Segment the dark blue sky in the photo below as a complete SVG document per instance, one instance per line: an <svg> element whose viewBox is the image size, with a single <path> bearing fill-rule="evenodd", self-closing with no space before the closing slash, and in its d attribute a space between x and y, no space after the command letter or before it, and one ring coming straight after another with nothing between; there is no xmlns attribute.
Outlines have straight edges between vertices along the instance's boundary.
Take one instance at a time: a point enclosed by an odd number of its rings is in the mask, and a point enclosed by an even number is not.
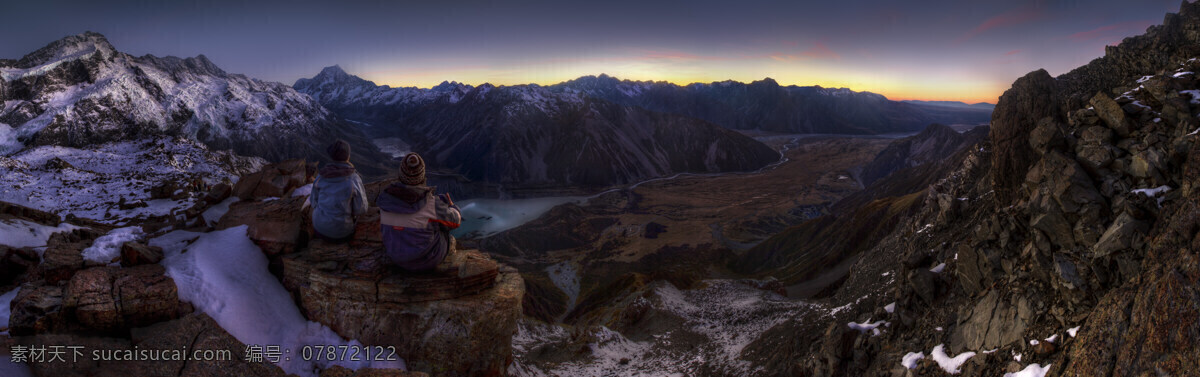
<svg viewBox="0 0 1200 377"><path fill-rule="evenodd" d="M1057 75L1102 55L1104 46L1143 32L1148 25L1161 23L1165 13L1178 11L1179 0L1017 1L923 1L843 0L823 1L652 2L480 1L437 2L373 1L313 3L307 2L149 1L102 2L32 1L4 4L5 22L0 23L0 57L17 58L63 36L90 30L102 33L120 50L133 54L192 56L204 54L228 71L285 83L316 74L323 66L339 64L348 71L381 84L428 87L447 79L474 84L554 83L587 74L607 73L622 78L684 82L730 80L747 81L770 76L784 84L836 86L878 92L895 99L940 99L994 102L1017 76L1042 67Z"/></svg>

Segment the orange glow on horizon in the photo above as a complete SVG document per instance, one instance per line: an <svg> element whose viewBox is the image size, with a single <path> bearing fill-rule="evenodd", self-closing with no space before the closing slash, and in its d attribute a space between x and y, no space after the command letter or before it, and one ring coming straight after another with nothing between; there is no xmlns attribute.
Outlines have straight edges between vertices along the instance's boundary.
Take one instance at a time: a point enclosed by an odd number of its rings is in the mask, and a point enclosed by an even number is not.
<svg viewBox="0 0 1200 377"><path fill-rule="evenodd" d="M926 101L958 101L970 104L983 102L995 104L1000 96L1008 87L999 85L977 85L955 84L932 87L928 85L914 85L901 82L877 82L873 86L870 82L850 80L787 81L774 77L770 77L782 86L820 86L826 88L846 88L858 92L870 92L882 95L893 101L915 100ZM435 78L430 75L419 75L425 77L414 77L417 75L405 75L398 77L379 78L375 83L395 87L407 87L430 88L447 81L454 81L468 85L478 86L486 83L497 86L512 86L532 84L544 86L554 85L586 76L598 76L602 73L571 75L559 78L545 78L528 80L513 79L499 79L495 76L463 75L462 79L447 79ZM698 83L705 84L730 80L745 83L762 80L771 76L748 79L702 77L690 78L658 78L647 76L603 73L621 80L638 81L665 82L681 86Z"/></svg>

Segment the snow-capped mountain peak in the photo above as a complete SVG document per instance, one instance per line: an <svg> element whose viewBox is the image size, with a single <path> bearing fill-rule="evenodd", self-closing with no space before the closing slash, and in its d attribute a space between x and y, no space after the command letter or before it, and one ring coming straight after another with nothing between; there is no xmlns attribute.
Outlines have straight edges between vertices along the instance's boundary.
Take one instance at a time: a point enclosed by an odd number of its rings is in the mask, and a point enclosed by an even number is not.
<svg viewBox="0 0 1200 377"><path fill-rule="evenodd" d="M24 56L16 63L15 68L27 69L81 57L98 52L105 57L112 55L117 51L104 36L98 33L88 31L81 34L69 36L49 44L42 48Z"/></svg>
<svg viewBox="0 0 1200 377"><path fill-rule="evenodd" d="M324 147L314 145L343 135L338 132L360 132L354 128L337 126L335 118L314 100L283 84L263 81L225 72L203 55L189 58L145 56L136 57L120 52L100 33L87 32L55 41L17 61L0 59L0 154L13 154L27 147L43 145L80 147L160 135L189 137L216 149L234 149L238 153L276 159L310 156Z"/></svg>

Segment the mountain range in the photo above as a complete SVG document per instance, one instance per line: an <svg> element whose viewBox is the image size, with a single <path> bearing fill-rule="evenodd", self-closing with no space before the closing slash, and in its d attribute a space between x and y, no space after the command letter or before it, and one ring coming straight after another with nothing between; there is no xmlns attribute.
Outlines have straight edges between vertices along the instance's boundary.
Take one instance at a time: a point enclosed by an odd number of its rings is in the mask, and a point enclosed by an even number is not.
<svg viewBox="0 0 1200 377"><path fill-rule="evenodd" d="M399 137L427 156L433 170L470 185L508 188L604 187L685 172L751 171L778 160L778 153L733 129L795 133L841 133L862 134L915 131L932 122L983 123L986 110L930 106L891 101L874 93L816 87L781 86L769 79L746 84L731 81L683 86L667 83L620 80L605 75L585 77L555 85L471 86L450 81L429 89L384 87L348 74L336 66L327 68L314 78L298 80L293 87L226 72L202 55L190 58L134 56L116 50L102 34L89 32L60 39L17 60L0 60L0 152L11 155L27 147L50 145L81 147L160 136L181 136L201 142L210 148L276 160L299 157L323 161L327 140L346 139L354 145L354 160L367 175L386 175L389 158L370 142L372 138Z"/></svg>
<svg viewBox="0 0 1200 377"><path fill-rule="evenodd" d="M161 136L184 136L204 143L213 149L231 149L240 154L263 157L274 160L299 157L322 159L327 141L341 137L354 144L356 157L365 161L385 159L354 124L342 121L311 98L285 85L227 73L202 55L191 58L145 56L137 57L118 51L102 34L88 32L58 40L17 60L0 60L0 137L0 153L12 154L28 146L54 145L72 147L89 147L111 142Z"/></svg>
<svg viewBox="0 0 1200 377"><path fill-rule="evenodd" d="M378 85L331 65L310 79L299 79L292 87L309 95L336 114L365 124L364 130L375 137L400 137L437 165L473 180L506 186L601 186L623 183L680 172L712 172L755 169L778 159L758 142L729 130L750 130L789 133L868 134L918 131L932 122L986 124L990 109L965 107L959 108L891 101L878 94L817 87L782 86L769 78L747 84L730 81L682 86L664 82L620 80L606 75L588 76L554 85L474 86L449 81L428 89Z"/></svg>
<svg viewBox="0 0 1200 377"><path fill-rule="evenodd" d="M700 119L624 105L559 88L534 85L500 86L445 83L430 89L382 87L347 73L335 66L325 69L314 78L298 80L294 88L312 96L332 111L367 124L363 129L377 137L399 137L407 141L432 164L460 175L471 181L503 185L507 188L549 187L598 187L626 183L683 172L714 172L754 170L779 159L778 153L754 139Z"/></svg>

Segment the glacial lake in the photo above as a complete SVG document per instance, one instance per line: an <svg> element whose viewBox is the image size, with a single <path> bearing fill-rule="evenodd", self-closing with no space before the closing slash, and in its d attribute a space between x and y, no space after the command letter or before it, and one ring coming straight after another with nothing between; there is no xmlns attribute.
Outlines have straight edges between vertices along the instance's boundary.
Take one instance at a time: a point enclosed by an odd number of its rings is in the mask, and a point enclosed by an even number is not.
<svg viewBox="0 0 1200 377"><path fill-rule="evenodd" d="M462 217L461 226L451 233L456 237L462 237L477 231L481 237L486 237L521 225L535 219L556 206L570 202L583 203L590 197L584 196L567 196L565 197L550 197L523 199L474 199L458 202Z"/></svg>

